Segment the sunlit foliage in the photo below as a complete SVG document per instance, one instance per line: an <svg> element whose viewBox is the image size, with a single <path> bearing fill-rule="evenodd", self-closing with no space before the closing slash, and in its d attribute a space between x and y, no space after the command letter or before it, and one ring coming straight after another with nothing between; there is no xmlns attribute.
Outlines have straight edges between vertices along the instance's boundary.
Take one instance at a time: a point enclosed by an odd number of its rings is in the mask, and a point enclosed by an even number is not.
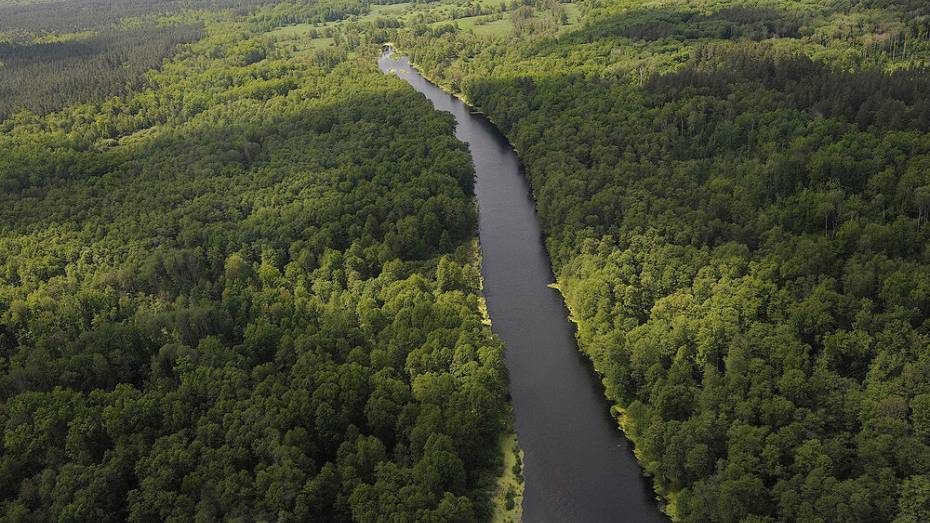
<svg viewBox="0 0 930 523"><path fill-rule="evenodd" d="M930 387L930 97L930 9L925 2L712 1L585 1L583 27L493 42L461 31L435 36L400 30L395 39L429 75L475 102L507 133L525 162L561 288L579 324L579 341L601 374L642 463L675 520L692 521L916 521L928 519L930 448L925 415Z"/></svg>

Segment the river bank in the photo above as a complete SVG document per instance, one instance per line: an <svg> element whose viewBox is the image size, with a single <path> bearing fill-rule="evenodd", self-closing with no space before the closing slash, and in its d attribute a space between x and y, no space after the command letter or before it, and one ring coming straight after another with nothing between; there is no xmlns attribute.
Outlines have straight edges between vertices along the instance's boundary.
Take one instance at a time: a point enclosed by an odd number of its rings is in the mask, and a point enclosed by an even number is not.
<svg viewBox="0 0 930 523"><path fill-rule="evenodd" d="M536 215L535 201L517 156L507 140L488 118L467 105L462 97L449 94L421 75L404 57L396 58L387 53L378 62L383 72L394 72L430 99L437 110L450 112L457 120L456 137L469 144L476 171L476 195L479 205L479 228L485 296L494 332L505 342L505 360L509 369L516 431L525 453L524 474L526 479L523 508L526 521L665 521L654 501L652 489L633 456L630 443L622 435L604 397L603 388L586 355L577 349L574 326L567 320L569 314L559 292L549 287L555 280Z"/></svg>

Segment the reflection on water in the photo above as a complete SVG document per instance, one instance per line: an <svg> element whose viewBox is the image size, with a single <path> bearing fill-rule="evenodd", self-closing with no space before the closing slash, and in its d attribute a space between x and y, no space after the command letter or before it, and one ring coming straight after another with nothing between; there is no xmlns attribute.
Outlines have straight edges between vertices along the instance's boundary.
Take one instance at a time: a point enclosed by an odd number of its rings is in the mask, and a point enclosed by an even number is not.
<svg viewBox="0 0 930 523"><path fill-rule="evenodd" d="M588 362L578 350L561 296L547 285L554 281L530 191L520 164L508 141L483 115L473 112L466 104L425 80L409 63L406 57L393 57L388 49L379 60L381 71L397 74L432 101L436 109L452 113L458 123L455 136L469 144L476 171L476 193L479 204L479 226L485 294L494 331L504 340L517 433L525 455L525 476L524 519L528 522L598 522L619 521L646 522L666 520L656 506L650 486L633 457L630 446L611 417L600 384Z"/></svg>

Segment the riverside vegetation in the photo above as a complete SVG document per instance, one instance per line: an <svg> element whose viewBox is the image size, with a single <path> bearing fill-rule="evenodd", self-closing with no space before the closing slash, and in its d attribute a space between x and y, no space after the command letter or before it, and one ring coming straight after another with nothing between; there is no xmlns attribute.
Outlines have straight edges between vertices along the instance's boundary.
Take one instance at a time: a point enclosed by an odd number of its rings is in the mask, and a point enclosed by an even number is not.
<svg viewBox="0 0 930 523"><path fill-rule="evenodd" d="M930 117L930 7L923 1L741 1L610 0L581 2L581 26L564 27L545 2L527 8L531 23L498 40L455 28L438 35L419 26L397 33L395 40L427 74L483 109L512 140L526 165L560 287L579 324L579 346L592 358L639 458L674 520L691 521L926 521L930 514L930 368Z"/></svg>

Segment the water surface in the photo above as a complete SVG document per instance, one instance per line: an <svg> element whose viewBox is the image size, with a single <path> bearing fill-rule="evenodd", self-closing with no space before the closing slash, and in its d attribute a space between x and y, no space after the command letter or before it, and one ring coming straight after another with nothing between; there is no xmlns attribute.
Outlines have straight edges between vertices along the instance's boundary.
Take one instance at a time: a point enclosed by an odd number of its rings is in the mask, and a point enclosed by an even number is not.
<svg viewBox="0 0 930 523"><path fill-rule="evenodd" d="M621 521L642 522L665 521L628 443L609 414L609 407L592 367L578 349L561 295L547 286L554 280L529 187L517 157L504 136L484 116L423 78L404 58L385 52L378 63L383 72L394 72L433 102L434 108L451 113L457 121L456 137L469 144L477 175L476 193L479 204L479 227L485 295L494 330L504 342L517 435L525 454L524 470L526 482L523 510L525 522L598 522Z"/></svg>

